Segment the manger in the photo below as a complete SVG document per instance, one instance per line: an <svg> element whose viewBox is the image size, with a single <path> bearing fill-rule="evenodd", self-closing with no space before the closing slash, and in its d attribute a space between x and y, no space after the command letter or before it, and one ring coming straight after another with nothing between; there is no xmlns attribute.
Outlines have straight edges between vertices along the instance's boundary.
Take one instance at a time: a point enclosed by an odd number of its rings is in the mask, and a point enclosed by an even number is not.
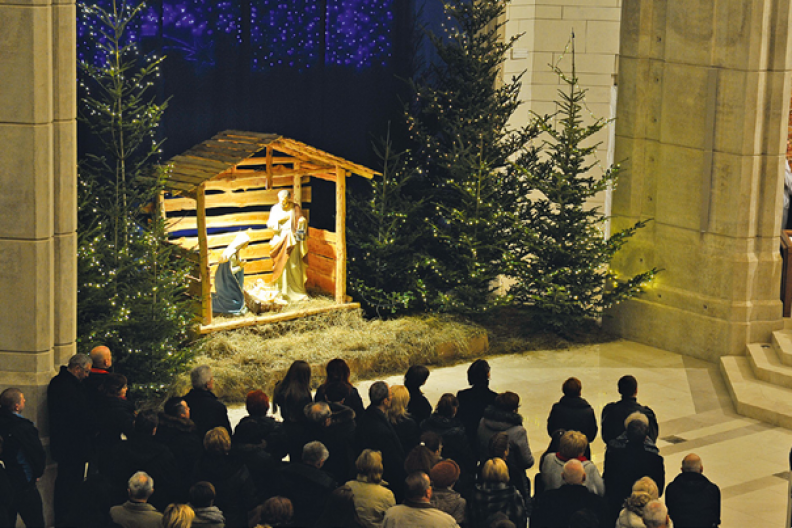
<svg viewBox="0 0 792 528"><path fill-rule="evenodd" d="M371 179L377 172L292 139L273 134L229 130L220 133L168 161L169 172L162 201L169 240L196 255L196 271L190 291L201 300L199 333L204 333L296 318L330 310L359 308L346 294L346 178L352 174ZM270 241L280 241L279 224L268 223L271 211L289 191L290 199L297 211L312 202L311 177L335 182L335 231L311 228L298 234L294 242L305 265L306 289L332 296L336 304L277 313L288 300L288 295L274 297L272 293L279 285L273 279L273 257ZM218 268L229 260L232 271L244 266L244 287L249 307L262 315L230 318L219 322L213 321L213 296L218 294L216 277ZM250 301L251 285L271 294L272 303ZM308 220L309 210L301 214ZM222 304L220 297L216 297L216 304Z"/></svg>

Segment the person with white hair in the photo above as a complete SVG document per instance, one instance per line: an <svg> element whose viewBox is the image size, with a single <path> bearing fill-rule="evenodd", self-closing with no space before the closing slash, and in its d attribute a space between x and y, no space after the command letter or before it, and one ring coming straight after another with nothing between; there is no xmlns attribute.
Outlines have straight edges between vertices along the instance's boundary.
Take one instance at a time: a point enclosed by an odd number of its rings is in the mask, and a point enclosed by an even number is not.
<svg viewBox="0 0 792 528"><path fill-rule="evenodd" d="M608 526L615 523L626 498L631 495L633 484L642 477L649 476L656 484L661 497L665 484L665 476L663 459L657 447L648 435L650 421L647 416L640 412L634 412L628 416L625 422L625 432L609 442L605 455L603 480L604 481L609 510Z"/></svg>
<svg viewBox="0 0 792 528"><path fill-rule="evenodd" d="M333 477L322 469L330 454L326 447L321 442L313 441L304 445L302 453L302 462L292 461L280 472L283 485L283 495L290 499L294 508L293 526L313 526L323 511L330 494L336 489L337 485Z"/></svg>
<svg viewBox="0 0 792 528"><path fill-rule="evenodd" d="M721 495L719 487L704 476L704 469L700 456L690 452L682 461L681 473L668 486L666 492L666 502L670 516L676 528L696 528L701 527L712 528L720 525L721 502Z"/></svg>
<svg viewBox="0 0 792 528"><path fill-rule="evenodd" d="M648 503L644 508L644 514L643 518L646 528L669 528L669 518L668 511L665 505L659 501L655 500Z"/></svg>
<svg viewBox="0 0 792 528"><path fill-rule="evenodd" d="M305 259L308 253L307 235L308 229L306 219L303 215L300 205L292 201L291 191L284 189L278 192L278 203L271 208L266 226L276 233L270 241L270 256L273 262L273 270L270 285L276 285L282 296L287 301L292 302L304 300L308 298L305 285L307 279Z"/></svg>
<svg viewBox="0 0 792 528"><path fill-rule="evenodd" d="M183 401L187 403L190 410L190 417L195 424L198 435L202 438L210 430L216 427L224 427L230 434L232 430L229 421L227 408L215 395L212 390L216 384L210 367L206 365L199 365L192 370L190 375L192 386L192 390L184 396Z"/></svg>
<svg viewBox="0 0 792 528"><path fill-rule="evenodd" d="M154 481L146 472L138 471L128 480L128 492L129 500L123 504L115 506L110 509L110 515L114 523L118 524L123 528L162 528L162 514L153 506L147 503L154 491Z"/></svg>
<svg viewBox="0 0 792 528"><path fill-rule="evenodd" d="M604 499L586 487L587 473L582 461L572 458L563 465L561 476L563 483L559 488L546 490L535 498L534 507L530 524L531 528L544 528L567 527L571 516L578 511L588 510L594 513L600 521L600 526L605 526L606 510L606 503Z"/></svg>

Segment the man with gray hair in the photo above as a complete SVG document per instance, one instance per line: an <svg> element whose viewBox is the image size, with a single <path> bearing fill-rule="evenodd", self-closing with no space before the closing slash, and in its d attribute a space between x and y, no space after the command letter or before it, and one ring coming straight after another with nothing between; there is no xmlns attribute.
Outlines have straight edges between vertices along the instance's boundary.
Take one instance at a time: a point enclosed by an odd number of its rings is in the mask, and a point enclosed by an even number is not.
<svg viewBox="0 0 792 528"><path fill-rule="evenodd" d="M647 504L644 508L643 520L646 528L669 528L669 518L668 511L663 503L657 500L653 500Z"/></svg>
<svg viewBox="0 0 792 528"><path fill-rule="evenodd" d="M605 526L606 512L606 504L605 499L590 491L585 485L586 471L581 461L577 459L571 459L564 464L562 474L563 485L556 489L547 490L535 497L534 508L531 517L531 528L544 528L567 527L571 516L578 511L588 510L595 514L600 522L600 526Z"/></svg>
<svg viewBox="0 0 792 528"><path fill-rule="evenodd" d="M323 469L331 475L336 482L342 483L355 478L354 466L356 458L354 450L356 424L355 419L355 413L351 408L339 403L329 403L321 401L309 404L305 408L305 414L307 419L306 430L306 439L322 442L331 453L328 462Z"/></svg>
<svg viewBox="0 0 792 528"><path fill-rule="evenodd" d="M308 443L303 447L302 462L293 461L281 471L284 495L291 500L295 511L293 522L294 526L313 526L321 513L328 498L337 485L332 476L321 469L330 455L327 449L321 442L314 441Z"/></svg>
<svg viewBox="0 0 792 528"><path fill-rule="evenodd" d="M357 438L358 454L367 448L381 452L384 470L383 477L391 486L398 503L403 497L403 489L406 473L404 469L405 455L401 442L386 413L391 403L391 392L388 384L383 381L377 381L370 386L369 393L370 404L363 414L357 426Z"/></svg>
<svg viewBox="0 0 792 528"><path fill-rule="evenodd" d="M197 432L201 439L210 430L216 427L225 427L230 435L232 431L226 406L220 402L212 391L215 385L215 381L210 367L206 365L200 365L192 370L190 375L192 386L192 390L183 399L189 405L192 420L195 424Z"/></svg>
<svg viewBox="0 0 792 528"><path fill-rule="evenodd" d="M631 494L633 484L639 479L645 476L652 478L657 485L660 495L662 495L665 483L665 476L663 459L654 443L648 436L650 421L647 416L640 412L634 412L625 419L625 432L609 442L605 455L603 479L605 483L606 497L608 501L608 525L614 524L622 507L623 501Z"/></svg>
<svg viewBox="0 0 792 528"><path fill-rule="evenodd" d="M682 461L681 473L667 487L665 500L675 528L713 528L720 526L721 500L720 488L703 475L703 465L699 456L691 452Z"/></svg>
<svg viewBox="0 0 792 528"><path fill-rule="evenodd" d="M383 528L397 528L401 527L422 528L458 528L459 526L453 517L431 505L432 489L430 478L425 472L417 471L407 476L405 483L405 503L392 506L386 511L383 522Z"/></svg>
<svg viewBox="0 0 792 528"><path fill-rule="evenodd" d="M112 521L124 528L162 528L162 515L151 505L146 502L154 491L154 481L148 474L142 471L138 471L128 480L128 492L129 500L123 504L110 508L110 514Z"/></svg>
<svg viewBox="0 0 792 528"><path fill-rule="evenodd" d="M69 511L76 502L75 493L84 479L86 465L93 453L93 440L96 430L96 422L83 381L89 376L92 363L90 357L84 354L76 354L69 359L67 366L61 366L58 374L50 381L47 391L47 402L50 430L50 449L53 459L58 463L57 476L55 481L53 503L56 527L73 525L73 519L69 519Z"/></svg>

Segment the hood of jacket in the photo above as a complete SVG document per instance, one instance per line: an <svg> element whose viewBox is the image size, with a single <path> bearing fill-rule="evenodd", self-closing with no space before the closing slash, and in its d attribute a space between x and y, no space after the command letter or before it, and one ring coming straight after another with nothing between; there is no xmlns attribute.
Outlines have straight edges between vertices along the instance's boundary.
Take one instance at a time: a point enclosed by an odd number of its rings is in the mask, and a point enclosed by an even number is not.
<svg viewBox="0 0 792 528"><path fill-rule="evenodd" d="M462 433L464 432L464 428L461 422L455 418L450 418L442 416L436 413L432 413L421 425L421 429L425 431L427 430L435 432L442 436L446 434Z"/></svg>
<svg viewBox="0 0 792 528"><path fill-rule="evenodd" d="M195 513L195 521L223 524L225 523L225 519L221 510L215 506L199 508L192 507Z"/></svg>
<svg viewBox="0 0 792 528"><path fill-rule="evenodd" d="M172 431L182 433L196 433L196 428L195 424L191 419L169 415L164 413L159 413L159 424L157 432L158 435L166 429L169 433Z"/></svg>
<svg viewBox="0 0 792 528"><path fill-rule="evenodd" d="M517 413L502 410L494 406L488 406L485 410L482 419L488 428L497 431L504 431L516 426L522 425L523 421L522 416Z"/></svg>

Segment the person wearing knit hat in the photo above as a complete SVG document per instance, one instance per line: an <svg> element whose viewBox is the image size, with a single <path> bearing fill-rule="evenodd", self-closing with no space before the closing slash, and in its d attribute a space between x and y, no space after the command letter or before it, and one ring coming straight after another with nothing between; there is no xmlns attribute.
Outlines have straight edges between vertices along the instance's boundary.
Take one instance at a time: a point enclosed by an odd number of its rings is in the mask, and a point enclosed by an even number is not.
<svg viewBox="0 0 792 528"><path fill-rule="evenodd" d="M460 476L460 469L458 464L450 458L439 462L432 467L430 474L431 481L433 486L433 493L431 499L431 504L438 509L452 516L459 525L463 525L466 521L466 500L457 492L453 488Z"/></svg>

